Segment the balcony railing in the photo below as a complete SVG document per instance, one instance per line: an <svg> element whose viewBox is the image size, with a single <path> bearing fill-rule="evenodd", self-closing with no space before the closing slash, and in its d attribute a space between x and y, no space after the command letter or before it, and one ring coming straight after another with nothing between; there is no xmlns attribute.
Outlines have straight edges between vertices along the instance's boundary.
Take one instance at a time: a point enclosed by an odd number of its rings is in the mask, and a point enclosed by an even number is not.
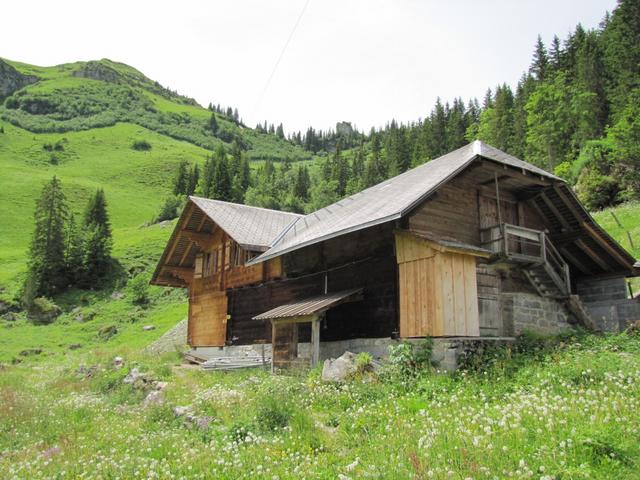
<svg viewBox="0 0 640 480"><path fill-rule="evenodd" d="M570 284L569 267L555 247L545 232L515 225L505 224L501 224L481 229L481 240L482 246L494 252L495 256L510 261L523 264L527 264L533 267L542 267L560 290L565 293L570 291Z"/></svg>

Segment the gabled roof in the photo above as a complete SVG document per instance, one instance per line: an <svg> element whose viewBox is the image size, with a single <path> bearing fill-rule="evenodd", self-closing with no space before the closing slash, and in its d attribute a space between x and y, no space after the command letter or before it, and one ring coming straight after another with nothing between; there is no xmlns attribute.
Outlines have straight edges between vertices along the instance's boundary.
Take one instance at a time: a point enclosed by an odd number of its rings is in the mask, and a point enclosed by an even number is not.
<svg viewBox="0 0 640 480"><path fill-rule="evenodd" d="M188 198L236 242L245 249L263 251L270 246L279 234L302 216L298 214L238 204L223 201L192 196Z"/></svg>
<svg viewBox="0 0 640 480"><path fill-rule="evenodd" d="M185 286L185 282L179 279L169 281L160 278L163 268L171 269L192 268L198 248L194 248L193 235L211 234L215 228L220 228L244 249L255 251L266 251L278 234L302 216L297 214L203 198L191 196L179 219L160 259L151 280L151 284L179 286Z"/></svg>
<svg viewBox="0 0 640 480"><path fill-rule="evenodd" d="M541 169L479 141L476 141L406 172L305 216L290 226L283 234L279 236L268 251L251 261L251 264L267 260L291 251L341 235L400 218L425 199L440 186L461 171L477 158L480 157L523 170L554 180L562 180L557 177Z"/></svg>

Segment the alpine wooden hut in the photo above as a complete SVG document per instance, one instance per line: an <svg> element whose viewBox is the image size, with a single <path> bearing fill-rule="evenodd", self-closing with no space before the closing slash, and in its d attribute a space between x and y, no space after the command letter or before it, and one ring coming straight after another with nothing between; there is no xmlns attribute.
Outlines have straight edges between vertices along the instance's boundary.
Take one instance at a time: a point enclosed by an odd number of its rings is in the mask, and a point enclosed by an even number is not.
<svg viewBox="0 0 640 480"><path fill-rule="evenodd" d="M578 322L597 329L615 331L640 318L640 303L630 298L625 278L639 274L639 264L595 222L562 179L477 140L461 148L312 213L300 215L190 196L153 276L152 284L187 288L189 293L188 344L197 351L229 350L234 346L273 345L274 363L280 366L304 356L314 363L324 357L350 351L384 348L395 339L428 337L454 339L512 337L526 330L556 332Z"/></svg>

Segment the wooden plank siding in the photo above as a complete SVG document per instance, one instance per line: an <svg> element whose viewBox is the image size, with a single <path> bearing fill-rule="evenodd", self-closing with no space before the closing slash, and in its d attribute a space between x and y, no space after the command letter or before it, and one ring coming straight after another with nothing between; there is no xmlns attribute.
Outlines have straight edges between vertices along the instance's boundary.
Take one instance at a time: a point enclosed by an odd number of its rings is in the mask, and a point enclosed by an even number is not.
<svg viewBox="0 0 640 480"><path fill-rule="evenodd" d="M480 336L479 324L476 267L476 257L472 255L435 248L431 242L414 236L399 233L395 236L399 277L400 336L404 338L432 336Z"/></svg>
<svg viewBox="0 0 640 480"><path fill-rule="evenodd" d="M227 309L227 297L225 292L217 290L216 285L202 280L194 280L189 289L189 310L188 333L189 344L193 346L224 346L226 339Z"/></svg>
<svg viewBox="0 0 640 480"><path fill-rule="evenodd" d="M282 264L279 258L273 259L261 264L252 266L236 265L232 255L238 248L243 255L244 252L231 238L218 228L214 228L207 243L207 248L203 249L196 257L194 268L194 278L189 287L188 344L194 347L215 346L222 346L233 339L228 336L227 322L229 307L229 302L227 290L262 283L282 276ZM218 266L214 271L209 271L203 265L203 259L208 254L218 259L210 261ZM261 329L260 337L264 338L264 326L258 325Z"/></svg>

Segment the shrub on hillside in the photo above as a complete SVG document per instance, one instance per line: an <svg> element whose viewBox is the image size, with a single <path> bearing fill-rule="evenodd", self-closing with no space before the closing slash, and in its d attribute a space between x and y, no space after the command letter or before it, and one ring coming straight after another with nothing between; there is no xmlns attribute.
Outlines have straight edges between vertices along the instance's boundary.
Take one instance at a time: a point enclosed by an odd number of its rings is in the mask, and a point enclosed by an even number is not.
<svg viewBox="0 0 640 480"><path fill-rule="evenodd" d="M27 311L29 320L35 324L51 324L61 313L61 309L51 300L45 297L38 297L33 300L29 306Z"/></svg>
<svg viewBox="0 0 640 480"><path fill-rule="evenodd" d="M154 223L170 220L177 218L179 215L178 213L182 205L182 199L177 196L168 196L165 200L161 208L159 213L155 219L154 218Z"/></svg>
<svg viewBox="0 0 640 480"><path fill-rule="evenodd" d="M130 293L133 303L139 304L141 305L149 303L149 276L143 273L137 275L132 279L128 283L128 289Z"/></svg>
<svg viewBox="0 0 640 480"><path fill-rule="evenodd" d="M600 210L615 203L619 190L619 185L617 180L610 176L601 174L595 169L587 167L581 172L576 185L576 190L579 198L589 210Z"/></svg>
<svg viewBox="0 0 640 480"><path fill-rule="evenodd" d="M256 425L264 432L269 432L286 427L289 423L293 413L289 404L281 398L276 398L272 396L266 396L261 402L256 413Z"/></svg>
<svg viewBox="0 0 640 480"><path fill-rule="evenodd" d="M147 151L151 150L152 147L150 143L145 140L137 140L132 143L132 147L131 148L138 151Z"/></svg>

